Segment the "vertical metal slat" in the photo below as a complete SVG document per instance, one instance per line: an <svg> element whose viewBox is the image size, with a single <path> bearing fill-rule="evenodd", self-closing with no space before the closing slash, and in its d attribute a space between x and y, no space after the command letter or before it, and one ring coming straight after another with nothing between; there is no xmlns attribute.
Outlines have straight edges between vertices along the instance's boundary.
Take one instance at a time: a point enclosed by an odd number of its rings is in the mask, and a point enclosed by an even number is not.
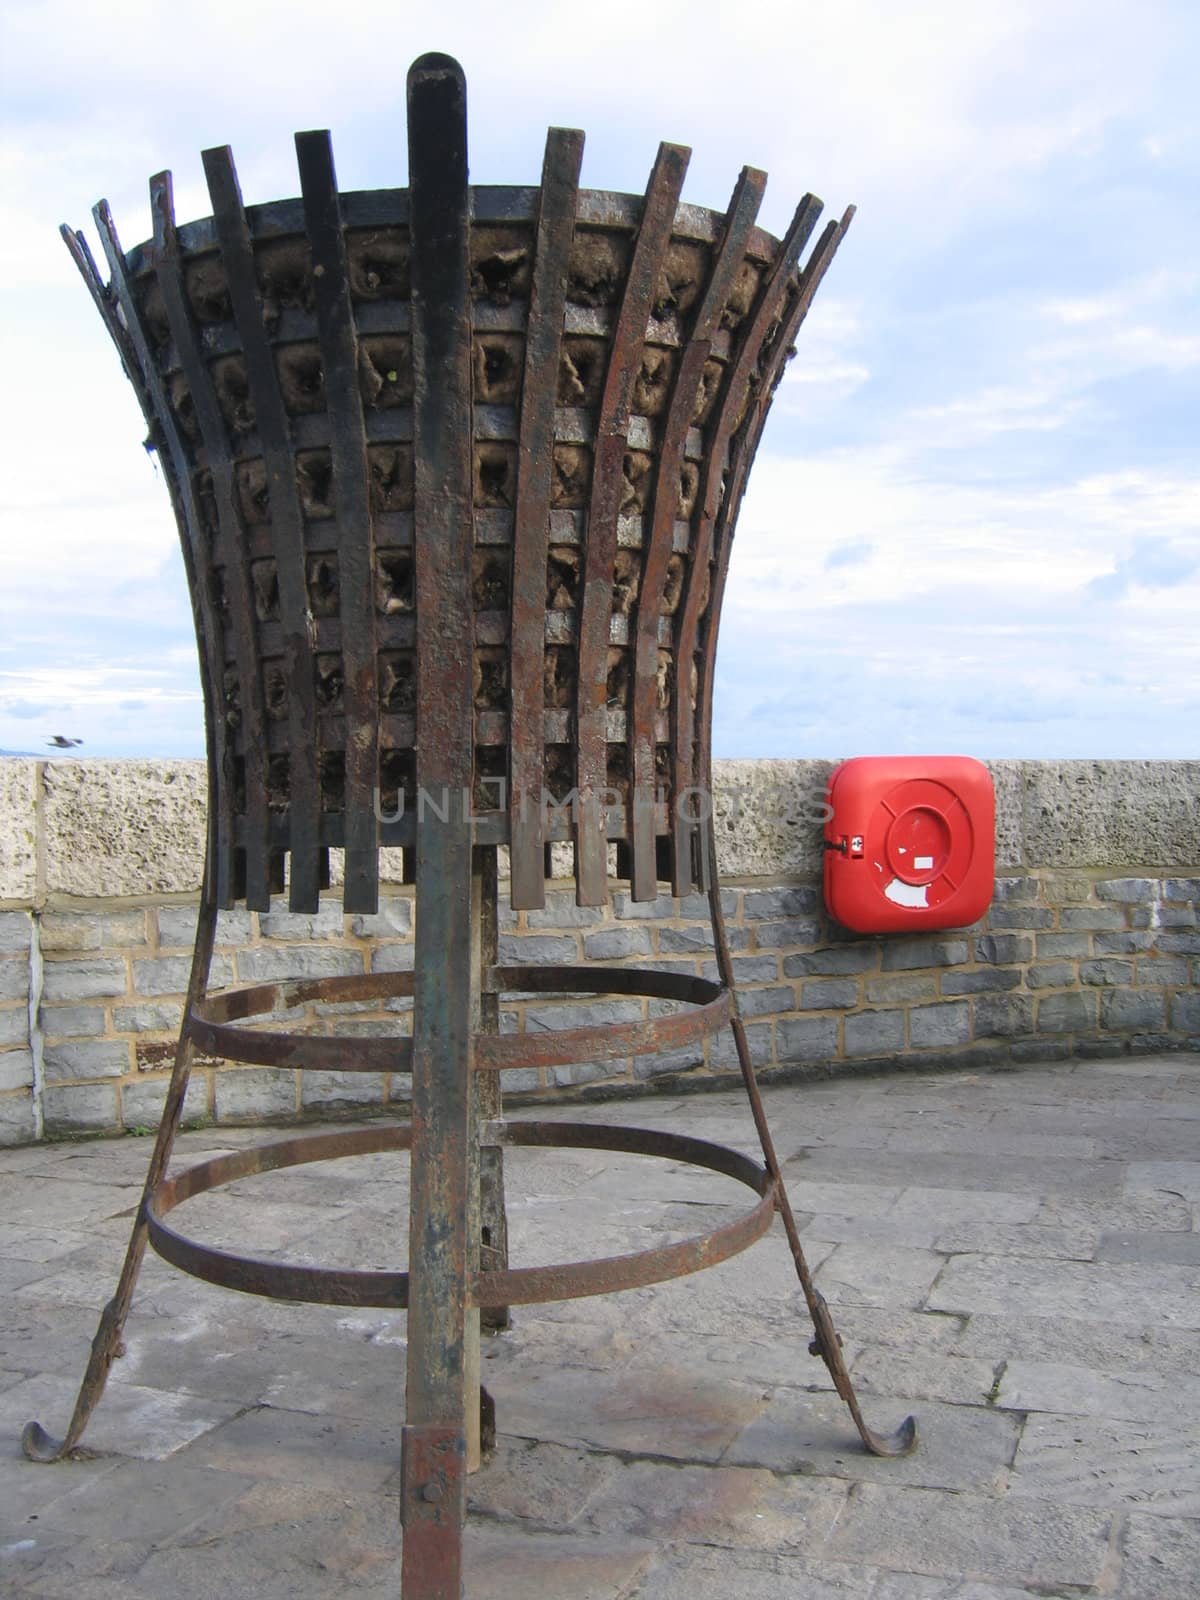
<svg viewBox="0 0 1200 1600"><path fill-rule="evenodd" d="M327 410L331 420L331 456L338 521L338 555L345 717L345 910L372 913L378 906L378 827L375 804L379 775L379 706L374 593L374 533L370 504L366 429L358 377L358 342L349 285L341 210L330 137L326 130L295 134L305 215L312 253L315 298Z"/></svg>
<svg viewBox="0 0 1200 1600"><path fill-rule="evenodd" d="M586 528L582 599L578 625L576 858L577 898L581 905L602 905L607 897L607 846L599 795L607 786L607 663L617 532L632 393L640 366L654 290L667 251L690 152L685 147L664 143L660 147L647 189L637 239L613 338L595 437L592 484Z"/></svg>
<svg viewBox="0 0 1200 1600"><path fill-rule="evenodd" d="M231 150L226 146L203 151L203 160L227 280L269 482L272 545L276 563L288 698L289 765L288 834L290 848L289 907L293 912L316 912L319 901L319 851L320 793L318 773L314 646L315 628L307 593L304 524L296 482L290 425L263 317L263 307L256 277L252 242Z"/></svg>
<svg viewBox="0 0 1200 1600"><path fill-rule="evenodd" d="M511 904L519 910L544 906L544 837L542 795L544 779L544 690L546 577L556 396L568 274L584 136L577 130L550 129L547 141L540 193L521 400L511 596L510 746L511 750Z"/></svg>
<svg viewBox="0 0 1200 1600"><path fill-rule="evenodd" d="M228 434L208 369L204 361L186 296L174 215L171 174L163 172L150 180L157 276L170 329L194 405L212 481L226 573L233 577L227 591L241 692L246 799L245 836L247 907L256 910L269 910L272 872L266 780L266 721L256 636L246 536L238 514L233 459Z"/></svg>
<svg viewBox="0 0 1200 1600"><path fill-rule="evenodd" d="M733 287L765 189L766 175L757 169L745 168L740 175L727 212L723 237L691 333L679 361L661 439L650 535L637 603L630 745L632 787L639 800L656 797L656 741L659 620L670 560L687 435L704 366L710 354L713 335ZM653 900L657 892L656 809L642 802L634 805L631 826L633 900ZM675 656L676 695L680 686L680 659Z"/></svg>

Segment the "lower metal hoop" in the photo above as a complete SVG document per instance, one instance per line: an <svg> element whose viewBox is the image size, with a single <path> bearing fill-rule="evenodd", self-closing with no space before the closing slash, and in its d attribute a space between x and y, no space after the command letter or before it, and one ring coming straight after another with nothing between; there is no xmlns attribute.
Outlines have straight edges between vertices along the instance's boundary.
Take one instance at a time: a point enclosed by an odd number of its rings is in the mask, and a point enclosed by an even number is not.
<svg viewBox="0 0 1200 1600"><path fill-rule="evenodd" d="M601 1149L664 1158L704 1168L747 1185L760 1196L757 1206L718 1228L689 1239L625 1255L569 1263L476 1273L472 1301L481 1307L551 1302L639 1287L692 1273L740 1253L768 1231L776 1203L776 1187L763 1166L737 1151L697 1138L634 1127L524 1121L498 1127L499 1141L509 1147ZM363 1307L405 1308L408 1302L408 1273L403 1271L327 1268L268 1261L224 1251L188 1238L162 1219L184 1201L236 1179L317 1161L412 1148L410 1123L298 1137L210 1159L158 1184L147 1205L149 1241L160 1256L192 1275L218 1285L276 1299Z"/></svg>

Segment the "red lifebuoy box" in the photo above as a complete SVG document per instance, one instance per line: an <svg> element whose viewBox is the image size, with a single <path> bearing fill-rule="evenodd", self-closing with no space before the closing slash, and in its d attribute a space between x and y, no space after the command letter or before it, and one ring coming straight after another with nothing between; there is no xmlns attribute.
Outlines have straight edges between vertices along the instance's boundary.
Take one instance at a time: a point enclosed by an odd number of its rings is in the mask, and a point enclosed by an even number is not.
<svg viewBox="0 0 1200 1600"><path fill-rule="evenodd" d="M988 909L994 890L995 799L991 775L981 763L968 757L856 757L835 767L828 784L824 880L826 908L837 921L858 932L873 933L961 927L976 921Z"/></svg>

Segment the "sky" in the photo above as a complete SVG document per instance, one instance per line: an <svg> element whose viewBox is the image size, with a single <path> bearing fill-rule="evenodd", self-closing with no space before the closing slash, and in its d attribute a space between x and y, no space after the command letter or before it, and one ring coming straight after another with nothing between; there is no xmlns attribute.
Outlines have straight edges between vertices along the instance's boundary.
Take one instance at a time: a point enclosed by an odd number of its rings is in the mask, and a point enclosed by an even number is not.
<svg viewBox="0 0 1200 1600"><path fill-rule="evenodd" d="M126 249L150 232L146 178L171 167L180 219L209 214L199 151L230 143L248 203L298 193L292 131L331 127L342 189L405 183L404 87L408 62L429 48L456 54L467 71L474 182L537 183L547 125L585 128L584 186L641 192L660 138L693 146L684 199L723 210L743 163L771 175L760 222L781 233L805 190L859 213L819 294L775 401L741 514L721 628L713 741L717 757L959 753L986 758L1176 758L1197 756L1200 695L1200 7L1186 0L816 0L812 3L612 0L597 6L448 4L265 5L7 0L0 26L0 308L4 461L0 493L0 749L43 753L52 734L81 738L91 756L202 755L202 714L190 615L172 518L134 397L56 231L64 220L95 237L90 206L108 197Z"/></svg>

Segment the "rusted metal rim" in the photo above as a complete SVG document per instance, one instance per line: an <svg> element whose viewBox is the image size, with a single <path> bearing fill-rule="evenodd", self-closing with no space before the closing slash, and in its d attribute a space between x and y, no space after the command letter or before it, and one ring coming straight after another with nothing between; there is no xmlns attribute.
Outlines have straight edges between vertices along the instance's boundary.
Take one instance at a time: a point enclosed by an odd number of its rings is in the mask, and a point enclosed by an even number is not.
<svg viewBox="0 0 1200 1600"><path fill-rule="evenodd" d="M616 1059L685 1048L724 1026L731 1017L731 992L717 983L687 975L634 968L608 968L589 966L501 966L490 969L489 986L500 992L614 994L672 1001L688 1006L689 1010L650 1019L511 1035L477 1034L475 1040L475 1068L490 1071ZM185 1022L185 1034L205 1053L223 1059L276 1067L334 1071L393 1072L411 1069L412 1039L308 1034L283 1028L238 1027L237 1022L318 1001L326 1004L413 997L414 973L398 972L267 983L210 995L192 1007Z"/></svg>
<svg viewBox="0 0 1200 1600"><path fill-rule="evenodd" d="M663 1158L706 1169L747 1185L760 1196L757 1206L720 1227L684 1240L629 1254L561 1264L480 1273L475 1276L473 1302L481 1307L559 1301L643 1286L689 1274L739 1254L768 1231L776 1202L776 1187L763 1166L738 1151L697 1138L634 1127L551 1122L517 1122L500 1126L495 1132L505 1146L598 1149ZM406 1271L328 1268L247 1258L189 1239L165 1223L163 1217L183 1201L239 1178L323 1160L412 1148L412 1125L404 1124L304 1136L236 1152L204 1162L158 1184L147 1203L148 1238L159 1255L182 1270L214 1284L280 1300L393 1308L407 1307L409 1278Z"/></svg>

